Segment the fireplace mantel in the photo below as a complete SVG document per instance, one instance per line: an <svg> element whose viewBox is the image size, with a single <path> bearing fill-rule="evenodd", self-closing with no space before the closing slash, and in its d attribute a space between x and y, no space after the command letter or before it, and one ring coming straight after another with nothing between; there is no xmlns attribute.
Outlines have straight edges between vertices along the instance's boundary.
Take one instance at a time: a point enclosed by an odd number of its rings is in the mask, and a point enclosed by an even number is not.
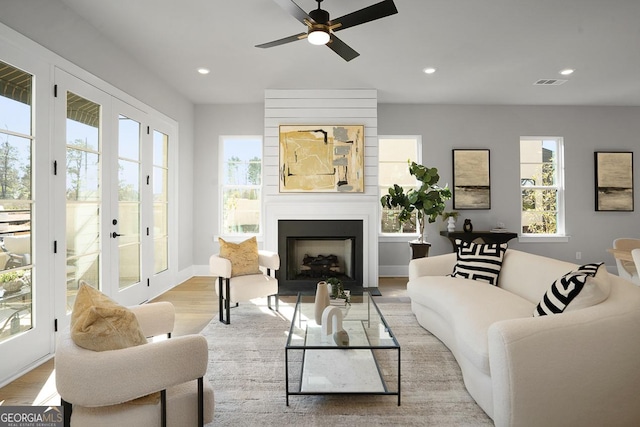
<svg viewBox="0 0 640 427"><path fill-rule="evenodd" d="M378 212L376 199L372 197L370 201L352 202L344 201L337 203L332 203L276 201L265 202L265 237L264 248L278 253L278 220L361 220L363 228L362 243L364 249L362 266L363 264L362 281L363 287L378 287L378 269L377 218Z"/></svg>

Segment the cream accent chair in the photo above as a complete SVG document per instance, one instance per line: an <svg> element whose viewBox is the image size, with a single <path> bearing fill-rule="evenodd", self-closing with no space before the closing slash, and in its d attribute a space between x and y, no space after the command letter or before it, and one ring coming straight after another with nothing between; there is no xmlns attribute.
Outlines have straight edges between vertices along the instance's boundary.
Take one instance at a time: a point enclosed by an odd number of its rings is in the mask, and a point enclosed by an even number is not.
<svg viewBox="0 0 640 427"><path fill-rule="evenodd" d="M118 350L104 351L91 351L75 345L67 328L58 337L55 359L56 385L64 406L65 426L119 427L132 426L170 426L177 427L202 425L213 421L214 393L209 381L204 379L208 363L208 343L202 335L187 335ZM134 312L145 336L170 335L174 328L175 310L170 302L158 302L128 308ZM159 391L161 392L160 402L148 404L134 403L130 401Z"/></svg>
<svg viewBox="0 0 640 427"><path fill-rule="evenodd" d="M217 278L218 284L216 290L219 300L219 319L221 323L230 324L230 309L232 303L237 306L239 302L248 301L255 298L267 297L268 307L272 310L271 297L275 296L275 310L279 311L278 294L278 280L274 276L280 265L280 259L278 254L270 251L258 250L259 257L258 261L260 268L266 270L266 274L256 274L231 277L232 266L230 261L215 254L210 257L210 272Z"/></svg>
<svg viewBox="0 0 640 427"><path fill-rule="evenodd" d="M624 278L640 286L640 280L638 266L638 262L634 263L633 261L622 260L616 257L615 259L619 276ZM640 239L630 238L619 238L614 240L613 244L613 248L622 250L631 251L636 248L640 248Z"/></svg>

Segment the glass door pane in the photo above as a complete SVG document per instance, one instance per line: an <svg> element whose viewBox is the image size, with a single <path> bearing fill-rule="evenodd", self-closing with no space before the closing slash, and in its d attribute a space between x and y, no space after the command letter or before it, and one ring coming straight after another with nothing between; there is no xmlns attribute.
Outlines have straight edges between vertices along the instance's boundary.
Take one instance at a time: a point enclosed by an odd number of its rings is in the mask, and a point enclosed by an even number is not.
<svg viewBox="0 0 640 427"><path fill-rule="evenodd" d="M168 266L168 143L168 135L154 129L153 136L153 227L154 255L154 274L167 270Z"/></svg>
<svg viewBox="0 0 640 427"><path fill-rule="evenodd" d="M2 120L0 131L0 343L14 336L30 330L34 327L32 292L32 247L31 224L33 206L32 193L32 152L33 148L32 115L32 75L0 61L0 116Z"/></svg>
<svg viewBox="0 0 640 427"><path fill-rule="evenodd" d="M102 198L100 190L101 146L100 142L101 132L101 106L71 92L67 92L66 149L66 253L67 313L71 313L80 281L86 281L89 285L100 289L100 261L101 251L100 214Z"/></svg>
<svg viewBox="0 0 640 427"><path fill-rule="evenodd" d="M141 216L140 179L141 174L140 153L140 135L141 127L140 123L120 114L119 119L118 162L118 227L120 236L118 236L119 272L119 289L123 289L140 282L140 271L141 227L140 220Z"/></svg>

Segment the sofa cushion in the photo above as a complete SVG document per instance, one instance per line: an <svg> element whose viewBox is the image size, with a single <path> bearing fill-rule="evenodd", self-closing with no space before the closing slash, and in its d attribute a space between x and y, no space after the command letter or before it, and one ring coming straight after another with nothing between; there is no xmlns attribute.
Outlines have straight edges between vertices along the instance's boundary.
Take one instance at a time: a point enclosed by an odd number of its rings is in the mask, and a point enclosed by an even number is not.
<svg viewBox="0 0 640 427"><path fill-rule="evenodd" d="M77 346L90 350L99 351L115 350L148 343L141 329L134 312L120 305L96 289L81 281L71 316L71 325L70 330L72 339Z"/></svg>
<svg viewBox="0 0 640 427"><path fill-rule="evenodd" d="M446 342L448 336L438 336L452 351L458 357L464 357L469 361L479 370L489 376L488 332L489 326L498 321L509 319L530 317L534 304L519 296L487 283L454 277L430 276L423 276L410 282L408 286L408 293L413 303L423 306L439 315L452 329L451 337L456 342ZM423 325L426 329L430 330L430 325Z"/></svg>
<svg viewBox="0 0 640 427"><path fill-rule="evenodd" d="M452 276L486 282L493 285L497 285L503 258L507 248L507 243L497 244L498 243L480 244L470 242L465 242L456 238L457 254L457 261L453 271Z"/></svg>
<svg viewBox="0 0 640 427"><path fill-rule="evenodd" d="M219 237L220 251L219 256L229 260L232 266L231 277L256 274L261 274L259 267L259 255L257 241L255 236L240 243L236 243L228 242Z"/></svg>
<svg viewBox="0 0 640 427"><path fill-rule="evenodd" d="M596 274L604 263L593 263L583 265L555 280L535 308L533 315L538 316L561 313L565 311L570 304L578 298L576 302L576 309L599 303L608 296L608 291L605 291L606 283L602 271L598 279L595 279ZM586 285L589 278L593 279L590 283L586 293L580 299L579 297Z"/></svg>

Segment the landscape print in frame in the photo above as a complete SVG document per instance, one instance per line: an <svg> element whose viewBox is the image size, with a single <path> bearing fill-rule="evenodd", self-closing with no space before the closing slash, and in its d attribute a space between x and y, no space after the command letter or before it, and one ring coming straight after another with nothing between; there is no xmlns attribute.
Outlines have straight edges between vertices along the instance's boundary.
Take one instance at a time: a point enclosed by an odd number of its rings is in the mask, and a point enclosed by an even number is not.
<svg viewBox="0 0 640 427"><path fill-rule="evenodd" d="M490 181L490 154L488 149L453 149L453 209L459 210L466 209L491 209Z"/></svg>
<svg viewBox="0 0 640 427"><path fill-rule="evenodd" d="M280 192L334 192L349 193L364 192L364 125L279 125Z"/></svg>
<svg viewBox="0 0 640 427"><path fill-rule="evenodd" d="M633 152L595 152L595 165L596 187L595 195L596 201L595 211L634 211L633 164Z"/></svg>

